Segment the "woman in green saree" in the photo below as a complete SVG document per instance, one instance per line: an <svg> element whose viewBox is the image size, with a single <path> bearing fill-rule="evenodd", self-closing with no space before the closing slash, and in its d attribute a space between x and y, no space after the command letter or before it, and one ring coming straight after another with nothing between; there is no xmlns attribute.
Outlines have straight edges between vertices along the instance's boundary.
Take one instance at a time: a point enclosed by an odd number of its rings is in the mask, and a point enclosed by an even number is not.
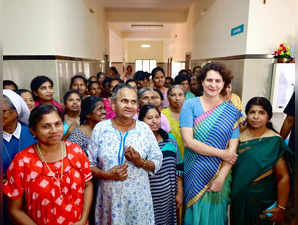
<svg viewBox="0 0 298 225"><path fill-rule="evenodd" d="M247 118L247 126L243 128L240 134L240 143L238 149L238 159L233 168L232 174L231 215L231 225L259 225L272 224L272 222L278 222L283 219L289 195L290 181L286 163L283 158L283 153L289 149L283 140L274 130L270 121L272 114L272 107L269 101L263 97L254 97L247 103L245 111ZM259 216L268 212L274 214L271 218ZM272 210L265 210L275 202L278 203Z"/></svg>

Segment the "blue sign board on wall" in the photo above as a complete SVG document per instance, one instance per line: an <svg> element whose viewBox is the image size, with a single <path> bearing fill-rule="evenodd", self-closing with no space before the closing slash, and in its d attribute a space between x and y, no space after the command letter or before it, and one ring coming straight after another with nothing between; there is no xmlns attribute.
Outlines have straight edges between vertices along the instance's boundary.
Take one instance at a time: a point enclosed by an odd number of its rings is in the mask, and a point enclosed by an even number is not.
<svg viewBox="0 0 298 225"><path fill-rule="evenodd" d="M244 30L244 24L242 24L240 25L235 27L231 29L231 36L234 36L243 32Z"/></svg>

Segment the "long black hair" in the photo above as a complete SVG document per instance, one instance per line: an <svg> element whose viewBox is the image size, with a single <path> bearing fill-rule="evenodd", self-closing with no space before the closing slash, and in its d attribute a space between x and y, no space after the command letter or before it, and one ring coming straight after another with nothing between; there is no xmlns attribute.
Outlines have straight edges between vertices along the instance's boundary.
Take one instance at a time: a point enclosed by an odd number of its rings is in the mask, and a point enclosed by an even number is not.
<svg viewBox="0 0 298 225"><path fill-rule="evenodd" d="M254 105L262 106L265 111L267 112L268 116L268 121L266 125L267 128L272 130L278 133L273 127L273 126L272 122L270 122L271 119L273 114L272 110L272 106L270 102L267 98L263 97L254 97L250 99L246 105L245 110L246 115L248 115L248 113L251 107Z"/></svg>
<svg viewBox="0 0 298 225"><path fill-rule="evenodd" d="M144 106L140 109L138 118L140 121L144 121L144 119L147 113L150 109L155 109L158 113L160 116L161 114L160 110L156 107L152 105L149 104ZM163 139L164 140L168 139L169 137L167 132L161 128L159 128L158 133Z"/></svg>

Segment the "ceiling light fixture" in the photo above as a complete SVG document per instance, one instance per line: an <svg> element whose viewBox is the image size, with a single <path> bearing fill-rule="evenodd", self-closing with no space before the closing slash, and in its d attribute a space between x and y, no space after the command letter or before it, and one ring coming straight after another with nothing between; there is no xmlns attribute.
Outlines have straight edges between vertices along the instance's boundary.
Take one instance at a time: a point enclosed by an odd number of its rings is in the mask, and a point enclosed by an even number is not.
<svg viewBox="0 0 298 225"><path fill-rule="evenodd" d="M150 48L152 46L149 44L141 44L141 47L144 48Z"/></svg>
<svg viewBox="0 0 298 225"><path fill-rule="evenodd" d="M134 29L148 30L152 30L161 29L165 26L162 24L131 24L131 28Z"/></svg>

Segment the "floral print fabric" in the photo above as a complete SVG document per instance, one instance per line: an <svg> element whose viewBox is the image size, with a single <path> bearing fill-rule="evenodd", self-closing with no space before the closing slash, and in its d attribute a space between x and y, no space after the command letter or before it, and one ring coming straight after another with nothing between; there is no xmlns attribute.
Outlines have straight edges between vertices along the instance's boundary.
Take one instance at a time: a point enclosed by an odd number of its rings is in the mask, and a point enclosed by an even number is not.
<svg viewBox="0 0 298 225"><path fill-rule="evenodd" d="M135 167L131 162L127 161L128 167L128 177L125 181L103 180L97 180L98 186L96 199L95 218L96 225L155 225L152 200L148 172L144 169ZM105 171L109 170L120 163L119 158L123 156L124 152L121 146L131 146L140 154L142 158L153 161L155 165L155 173L159 170L162 163L163 157L154 135L148 125L140 121L136 121L135 127L123 135L120 131L113 127L111 120L106 120L97 124L92 133L91 142L87 149L91 167L97 167ZM125 161L125 156L123 160Z"/></svg>
<svg viewBox="0 0 298 225"><path fill-rule="evenodd" d="M40 158L34 149L34 144L17 154L10 165L7 171L7 181L4 185L3 191L9 198L13 199L24 198L25 210L28 215L38 224L63 225L70 225L80 220L83 208L83 202L85 183L91 180L92 176L88 159L86 155L78 145L65 141L67 154L63 160L63 175L60 188L57 182L48 169L45 164ZM56 178L61 176L61 161L51 163L47 163L50 168L55 174Z"/></svg>

